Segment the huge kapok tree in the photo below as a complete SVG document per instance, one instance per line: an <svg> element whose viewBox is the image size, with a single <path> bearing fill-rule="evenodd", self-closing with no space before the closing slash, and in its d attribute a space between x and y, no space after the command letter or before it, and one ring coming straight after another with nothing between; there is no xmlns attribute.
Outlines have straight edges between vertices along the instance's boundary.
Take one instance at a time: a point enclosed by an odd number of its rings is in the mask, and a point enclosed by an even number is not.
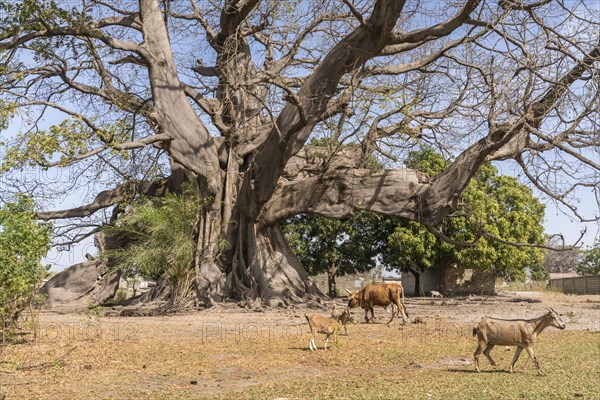
<svg viewBox="0 0 600 400"><path fill-rule="evenodd" d="M20 122L20 131L8 137L2 151L2 170L5 189L29 193L42 201L38 218L54 221L64 245L119 217L138 196L159 196L193 182L210 205L198 215L193 260L196 293L201 297L259 298L266 302L298 299L316 291L304 269L290 251L278 222L301 212L341 218L359 210L369 210L414 220L443 236L437 226L453 208L470 179L486 161L514 159L520 173L548 197L555 199L582 220L599 216L578 210L572 200L581 187L597 188L600 178L597 158L599 109L599 13L590 2L553 0L464 0L460 1L360 0L275 1L271 0L200 0L74 1L0 1L0 83L2 124ZM424 144L433 145L454 161L443 173L431 178L399 164L411 147ZM68 173L68 179L24 179L17 171L30 168ZM73 208L56 210L48 200L71 190L82 202ZM388 169L374 171L363 164L375 155ZM311 136L327 139L326 150L305 145Z"/></svg>

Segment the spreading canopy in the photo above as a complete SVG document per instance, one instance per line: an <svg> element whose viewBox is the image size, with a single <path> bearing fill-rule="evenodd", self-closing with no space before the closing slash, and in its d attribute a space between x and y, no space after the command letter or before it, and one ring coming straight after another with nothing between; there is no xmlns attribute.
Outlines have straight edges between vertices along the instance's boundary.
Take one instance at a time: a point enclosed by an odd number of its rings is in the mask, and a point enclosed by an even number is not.
<svg viewBox="0 0 600 400"><path fill-rule="evenodd" d="M289 285L302 292L305 273L285 255L288 250L276 223L301 212L341 218L363 209L404 217L432 228L446 217L477 170L489 161L512 159L529 182L583 221L600 217L592 212L577 209L573 199L580 189L599 187L600 168L594 148L599 144L598 126L600 106L598 63L600 52L598 12L589 2L507 0L419 1L403 0L357 0L281 1L273 0L173 1L144 0L123 2L23 0L0 2L0 127L21 120L23 128L3 143L1 168L7 188L47 199L76 191L81 204L65 210L41 210L36 214L43 219L85 218L82 224L91 228L116 217L128 202L141 194L160 195L180 189L183 182L194 180L213 201L196 235L204 254L198 273L207 279L201 287L219 291L243 286L268 297L271 285ZM453 163L432 179L399 163L414 146L425 143L439 148ZM27 168L69 171L69 177L58 181L22 179L17 172ZM330 144L325 151L305 145L310 136L324 137ZM373 171L363 163L375 154L389 169ZM285 278L276 278L275 264L284 261L291 266ZM232 244L229 251L221 255L216 247L219 234ZM79 240L81 233L67 223L60 233Z"/></svg>

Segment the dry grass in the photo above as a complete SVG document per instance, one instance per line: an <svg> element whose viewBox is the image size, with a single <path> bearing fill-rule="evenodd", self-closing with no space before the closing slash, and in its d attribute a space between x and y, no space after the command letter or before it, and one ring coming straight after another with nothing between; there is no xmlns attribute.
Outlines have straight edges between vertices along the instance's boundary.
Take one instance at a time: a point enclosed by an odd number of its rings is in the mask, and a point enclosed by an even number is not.
<svg viewBox="0 0 600 400"><path fill-rule="evenodd" d="M308 329L303 315L306 309L273 310L263 313L253 313L225 307L183 316L144 318L104 318L90 321L83 315L42 315L38 340L4 346L0 357L0 396L5 393L7 399L200 399L204 398L269 399L283 398L294 399L397 399L501 399L596 398L600 390L600 339L597 300L565 298L561 302L552 297L552 306L559 311L570 311L563 317L569 325L567 331L547 330L541 337L536 350L548 377L538 377L531 361L523 353L514 374L506 373L515 349L496 348L492 354L499 365L495 370L482 358L483 373L473 373L472 356L476 343L470 332L473 322L494 310L496 315L537 315L547 303L515 303L506 299L490 299L469 302L412 300L409 309L412 317L420 316L426 323L388 328L383 324L360 324L349 327L350 336L341 336L338 346L330 350L308 351ZM385 318L384 311L376 310L377 315Z"/></svg>

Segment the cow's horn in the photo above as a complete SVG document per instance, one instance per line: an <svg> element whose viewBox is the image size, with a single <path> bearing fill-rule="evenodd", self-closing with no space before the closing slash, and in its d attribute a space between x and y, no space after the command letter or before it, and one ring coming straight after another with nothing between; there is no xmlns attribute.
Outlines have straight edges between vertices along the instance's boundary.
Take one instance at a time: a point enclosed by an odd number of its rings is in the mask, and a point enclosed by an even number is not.
<svg viewBox="0 0 600 400"><path fill-rule="evenodd" d="M345 289L351 296L353 293L351 291L346 288Z"/></svg>

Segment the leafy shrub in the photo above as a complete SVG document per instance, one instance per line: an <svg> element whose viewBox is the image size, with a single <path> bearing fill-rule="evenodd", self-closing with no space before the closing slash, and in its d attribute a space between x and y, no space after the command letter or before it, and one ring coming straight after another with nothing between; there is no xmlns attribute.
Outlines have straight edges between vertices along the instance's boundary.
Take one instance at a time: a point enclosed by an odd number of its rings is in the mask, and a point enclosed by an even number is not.
<svg viewBox="0 0 600 400"><path fill-rule="evenodd" d="M33 200L21 194L14 202L5 203L0 210L0 316L2 330L13 328L21 312L35 301L37 291L40 287L49 267L41 265L41 258L46 255L50 245L52 225L45 223L40 223L35 220L33 211L34 207Z"/></svg>

